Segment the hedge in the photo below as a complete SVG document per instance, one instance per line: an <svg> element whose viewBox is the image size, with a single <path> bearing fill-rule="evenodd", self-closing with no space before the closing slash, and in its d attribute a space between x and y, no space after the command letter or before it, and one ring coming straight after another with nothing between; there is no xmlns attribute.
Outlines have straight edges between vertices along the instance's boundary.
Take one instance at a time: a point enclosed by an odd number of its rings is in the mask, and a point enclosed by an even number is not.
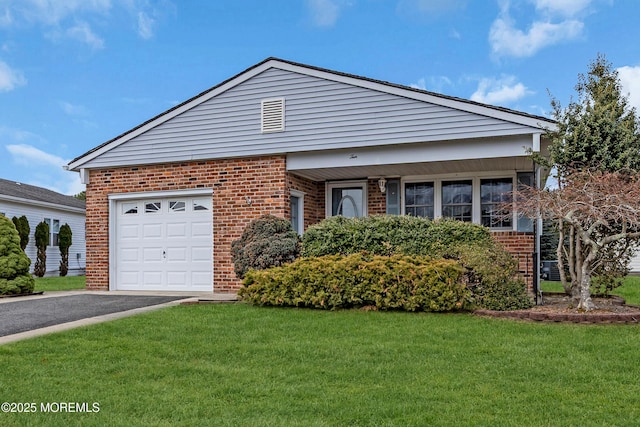
<svg viewBox="0 0 640 427"><path fill-rule="evenodd" d="M441 259L435 260L428 257L399 255L387 256L357 253L344 256L335 255L301 258L290 264L259 271L253 270L246 274L239 295L244 300L257 305L306 307L332 309L370 306L380 310L433 311L452 311L466 308L471 296L463 280L463 269L457 261Z"/></svg>
<svg viewBox="0 0 640 427"><path fill-rule="evenodd" d="M358 218L331 217L309 228L303 236L302 256L346 255L364 251L379 255L391 255L396 254L429 256L433 258L455 259L465 268L465 279L473 295L471 300L476 307L497 310L520 309L528 308L533 304L526 292L526 286L522 280L518 278L517 262L501 245L494 240L489 229L480 225L449 219L430 220L423 218L408 216L393 216L389 215Z"/></svg>

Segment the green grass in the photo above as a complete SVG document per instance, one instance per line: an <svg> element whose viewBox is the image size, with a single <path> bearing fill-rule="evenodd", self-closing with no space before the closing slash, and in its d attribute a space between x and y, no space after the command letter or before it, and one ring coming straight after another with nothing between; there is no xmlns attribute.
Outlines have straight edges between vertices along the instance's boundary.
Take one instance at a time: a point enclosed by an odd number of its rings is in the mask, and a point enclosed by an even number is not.
<svg viewBox="0 0 640 427"><path fill-rule="evenodd" d="M627 276L624 280L623 285L613 290L612 294L620 296L624 298L627 304L640 305L640 276ZM543 292L565 292L560 282L542 281L541 284L541 288Z"/></svg>
<svg viewBox="0 0 640 427"><path fill-rule="evenodd" d="M293 309L272 309L236 304L181 306L1 346L2 372L0 376L0 401L29 402L99 402L100 413L0 414L1 426L46 425L170 426L175 425L265 426L414 426L437 425L470 426L629 425L630 420L640 420L640 366L637 362L639 326L629 325L573 325L529 323L477 317L467 314L423 314L391 312L339 311L334 312Z"/></svg>
<svg viewBox="0 0 640 427"><path fill-rule="evenodd" d="M67 276L63 277L55 276L53 277L35 278L35 285L34 292L41 292L70 290L83 289L85 288L85 276Z"/></svg>

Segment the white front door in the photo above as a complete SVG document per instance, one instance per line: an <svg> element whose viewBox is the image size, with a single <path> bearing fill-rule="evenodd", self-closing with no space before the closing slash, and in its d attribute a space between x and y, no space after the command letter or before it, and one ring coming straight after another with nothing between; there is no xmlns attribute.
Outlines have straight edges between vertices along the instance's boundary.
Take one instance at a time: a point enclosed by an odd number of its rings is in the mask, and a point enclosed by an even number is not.
<svg viewBox="0 0 640 427"><path fill-rule="evenodd" d="M133 200L121 200L116 203L116 243L115 247L116 265L116 289L123 290L209 291L213 291L213 263L212 214L211 197L177 197Z"/></svg>

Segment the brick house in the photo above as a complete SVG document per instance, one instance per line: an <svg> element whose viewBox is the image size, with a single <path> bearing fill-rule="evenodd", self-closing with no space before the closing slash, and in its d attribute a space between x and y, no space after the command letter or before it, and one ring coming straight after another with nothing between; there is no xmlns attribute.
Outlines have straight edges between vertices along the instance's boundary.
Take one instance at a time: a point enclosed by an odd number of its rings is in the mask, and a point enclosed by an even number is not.
<svg viewBox="0 0 640 427"><path fill-rule="evenodd" d="M489 225L498 239L519 259L520 269L531 288L535 288L538 223L513 212L511 218L497 217L493 209L516 185L542 183L545 172L528 158L528 150L545 153L548 142L544 137L545 129L554 124L547 118L385 82L273 58L268 59L72 160L67 168L79 172L86 186L87 288L98 290L154 290L235 292L241 284L234 275L230 254L231 243L251 220L266 213L289 218L298 232L330 215L358 216L380 214L407 214L435 218L444 216Z"/></svg>

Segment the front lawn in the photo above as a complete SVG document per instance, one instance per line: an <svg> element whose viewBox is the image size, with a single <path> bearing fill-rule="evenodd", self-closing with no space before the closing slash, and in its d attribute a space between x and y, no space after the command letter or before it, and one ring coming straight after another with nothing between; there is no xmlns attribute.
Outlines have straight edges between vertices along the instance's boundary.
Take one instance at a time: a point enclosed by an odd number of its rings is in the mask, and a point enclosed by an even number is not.
<svg viewBox="0 0 640 427"><path fill-rule="evenodd" d="M612 294L620 296L625 299L627 304L640 305L640 276L627 276L624 280L624 284L618 288L613 290ZM565 292L560 282L542 281L541 284L541 288L543 292Z"/></svg>
<svg viewBox="0 0 640 427"><path fill-rule="evenodd" d="M35 278L35 285L34 292L42 292L72 290L83 289L85 288L86 276L66 276L64 277L54 276L50 277Z"/></svg>
<svg viewBox="0 0 640 427"><path fill-rule="evenodd" d="M6 345L0 347L2 400L12 402L83 402L100 404L98 413L0 414L2 426L35 425L100 425L123 426L147 425L312 426L375 425L401 426L450 425L488 426L513 425L625 425L640 418L640 366L637 362L639 326L627 325L574 325L529 323L477 317L467 314L423 314L397 312L321 311L253 307L243 303L174 307L119 320Z"/></svg>

